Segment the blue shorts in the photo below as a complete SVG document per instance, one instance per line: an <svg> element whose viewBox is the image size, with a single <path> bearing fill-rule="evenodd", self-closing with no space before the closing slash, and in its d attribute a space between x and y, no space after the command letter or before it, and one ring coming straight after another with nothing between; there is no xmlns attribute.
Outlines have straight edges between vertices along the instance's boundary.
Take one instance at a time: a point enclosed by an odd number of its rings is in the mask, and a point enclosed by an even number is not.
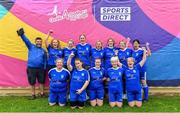
<svg viewBox="0 0 180 113"><path fill-rule="evenodd" d="M62 92L57 92L59 93L50 91L49 94L49 99L48 97L49 103L55 103L66 104L67 100L67 92L66 91Z"/></svg>
<svg viewBox="0 0 180 113"><path fill-rule="evenodd" d="M127 98L128 102L137 101L142 101L142 95L141 90L139 91L127 91Z"/></svg>
<svg viewBox="0 0 180 113"><path fill-rule="evenodd" d="M111 91L110 89L108 93L109 97L109 102L122 102L123 101L122 97L123 95L123 91Z"/></svg>
<svg viewBox="0 0 180 113"><path fill-rule="evenodd" d="M97 99L102 100L104 99L104 88L102 87L103 88L93 89L89 89L88 92L89 97L90 101Z"/></svg>
<svg viewBox="0 0 180 113"><path fill-rule="evenodd" d="M72 90L70 90L70 101L76 101L85 102L86 100L86 91L84 91L80 94L77 94L76 91Z"/></svg>

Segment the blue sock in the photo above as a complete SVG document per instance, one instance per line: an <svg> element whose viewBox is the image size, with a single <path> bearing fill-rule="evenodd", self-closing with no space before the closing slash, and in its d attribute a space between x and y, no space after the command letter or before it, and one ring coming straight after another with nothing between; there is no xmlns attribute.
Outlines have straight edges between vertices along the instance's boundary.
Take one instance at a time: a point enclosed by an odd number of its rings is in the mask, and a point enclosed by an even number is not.
<svg viewBox="0 0 180 113"><path fill-rule="evenodd" d="M148 86L146 84L144 87L143 85L144 98L146 100L148 100L149 90Z"/></svg>

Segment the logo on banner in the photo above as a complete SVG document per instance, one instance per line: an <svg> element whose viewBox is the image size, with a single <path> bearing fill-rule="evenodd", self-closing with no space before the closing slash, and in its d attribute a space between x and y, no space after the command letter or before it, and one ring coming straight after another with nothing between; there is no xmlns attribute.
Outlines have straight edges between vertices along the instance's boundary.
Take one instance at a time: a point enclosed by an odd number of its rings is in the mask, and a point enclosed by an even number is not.
<svg viewBox="0 0 180 113"><path fill-rule="evenodd" d="M101 15L100 20L103 21L130 21L131 19L131 8L129 7L101 7L100 10L100 17Z"/></svg>
<svg viewBox="0 0 180 113"><path fill-rule="evenodd" d="M88 17L88 14L87 9L82 10L78 10L69 12L68 10L65 10L61 12L58 10L58 6L56 5L55 5L52 12L47 14L49 15L47 16L50 16L49 21L51 23L53 23L64 20L72 21L76 21L82 19L84 19Z"/></svg>

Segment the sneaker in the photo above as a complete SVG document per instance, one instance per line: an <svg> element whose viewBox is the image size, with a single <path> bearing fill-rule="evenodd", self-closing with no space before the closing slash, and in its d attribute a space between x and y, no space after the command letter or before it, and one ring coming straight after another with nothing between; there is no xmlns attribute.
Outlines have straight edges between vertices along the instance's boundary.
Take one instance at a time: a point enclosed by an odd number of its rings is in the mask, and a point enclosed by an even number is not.
<svg viewBox="0 0 180 113"><path fill-rule="evenodd" d="M37 98L35 97L37 96L33 95L28 99L31 100L35 100Z"/></svg>
<svg viewBox="0 0 180 113"><path fill-rule="evenodd" d="M143 102L148 102L148 100L147 99L143 99Z"/></svg>
<svg viewBox="0 0 180 113"><path fill-rule="evenodd" d="M47 96L43 93L44 94L39 93L39 95L38 93L39 97L43 98Z"/></svg>

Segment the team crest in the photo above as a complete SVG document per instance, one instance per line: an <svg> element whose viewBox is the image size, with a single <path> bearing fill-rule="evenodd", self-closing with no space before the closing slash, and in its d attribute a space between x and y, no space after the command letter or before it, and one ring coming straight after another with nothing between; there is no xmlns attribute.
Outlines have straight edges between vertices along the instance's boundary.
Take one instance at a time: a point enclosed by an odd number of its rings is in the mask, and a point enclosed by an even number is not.
<svg viewBox="0 0 180 113"><path fill-rule="evenodd" d="M64 78L64 75L62 75L61 78Z"/></svg>
<svg viewBox="0 0 180 113"><path fill-rule="evenodd" d="M138 53L136 53L136 56L138 56Z"/></svg>
<svg viewBox="0 0 180 113"><path fill-rule="evenodd" d="M80 74L83 76L84 76L84 73Z"/></svg>
<svg viewBox="0 0 180 113"><path fill-rule="evenodd" d="M136 73L136 70L133 70L133 73Z"/></svg>

